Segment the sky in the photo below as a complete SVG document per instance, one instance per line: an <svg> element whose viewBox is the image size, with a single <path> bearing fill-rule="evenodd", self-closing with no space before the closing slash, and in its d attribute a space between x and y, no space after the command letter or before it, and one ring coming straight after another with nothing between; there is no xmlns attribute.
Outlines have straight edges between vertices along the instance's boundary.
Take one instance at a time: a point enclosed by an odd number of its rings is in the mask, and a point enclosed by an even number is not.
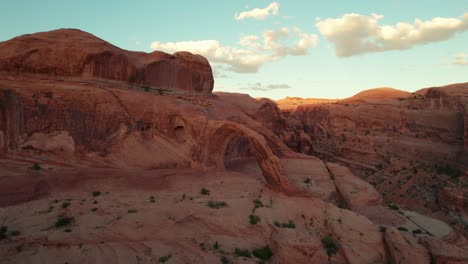
<svg viewBox="0 0 468 264"><path fill-rule="evenodd" d="M185 50L205 56L213 68L215 79L214 91L247 93L254 97L266 97L278 99L288 96L323 98L346 98L363 90L378 87L391 87L403 90L414 91L426 87L438 86L468 81L468 0L462 0L280 0L172 0L108 1L74 0L18 0L12 1L0 0L0 41L5 41L19 35L62 28L77 28L93 34L123 49L150 52L160 50L170 53Z"/></svg>

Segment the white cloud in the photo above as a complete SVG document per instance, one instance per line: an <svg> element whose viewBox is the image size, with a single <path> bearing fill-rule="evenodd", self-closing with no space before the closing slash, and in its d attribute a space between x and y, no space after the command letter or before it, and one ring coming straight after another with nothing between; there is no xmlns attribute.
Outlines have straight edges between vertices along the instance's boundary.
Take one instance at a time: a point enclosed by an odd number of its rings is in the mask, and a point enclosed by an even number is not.
<svg viewBox="0 0 468 264"><path fill-rule="evenodd" d="M451 64L462 65L468 66L468 54L465 54L462 53L455 55L453 60Z"/></svg>
<svg viewBox="0 0 468 264"><path fill-rule="evenodd" d="M259 82L255 82L257 83L252 83L248 84L244 87L238 88L241 90L260 91L280 90L281 89L290 89L291 87L290 85L286 84L273 84L265 85Z"/></svg>
<svg viewBox="0 0 468 264"><path fill-rule="evenodd" d="M278 14L279 10L279 3L275 2L273 2L266 7L262 9L258 8L255 8L249 11L245 11L235 15L235 19L238 20L243 20L249 18L262 20L265 19L270 16L274 16Z"/></svg>
<svg viewBox="0 0 468 264"><path fill-rule="evenodd" d="M335 51L337 56L342 57L347 57L365 53L376 52L381 52L391 50L402 50L409 49L417 45L443 41L452 38L456 34L468 30L468 13L465 13L460 19L454 18L445 18L437 17L427 21L423 21L419 19L415 19L414 23L399 22L394 25L379 25L379 20L383 19L383 15L372 14L371 16L367 16L358 14L345 14L341 18L318 20L316 25L321 34L335 45Z"/></svg>
<svg viewBox="0 0 468 264"><path fill-rule="evenodd" d="M276 61L287 56L298 56L307 54L308 50L317 45L317 35L304 33L300 29L296 28L292 30L288 28L282 28L277 30L269 30L264 32L262 36L250 35L241 37L236 47L222 45L219 41L215 40L186 41L178 42L168 42L164 43L158 42L153 42L150 47L154 50L160 50L171 53L179 51L187 51L204 56L212 63L221 64L228 66L227 70L242 73L254 73L258 71L260 67L267 63Z"/></svg>

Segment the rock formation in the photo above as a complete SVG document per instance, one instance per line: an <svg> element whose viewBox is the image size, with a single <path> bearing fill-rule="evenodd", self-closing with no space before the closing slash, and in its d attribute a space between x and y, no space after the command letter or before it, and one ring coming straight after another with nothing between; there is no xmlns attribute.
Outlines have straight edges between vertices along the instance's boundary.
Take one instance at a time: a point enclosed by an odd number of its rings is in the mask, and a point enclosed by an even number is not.
<svg viewBox="0 0 468 264"><path fill-rule="evenodd" d="M211 66L204 57L186 52L177 52L172 55L157 51L151 53L133 52L121 49L86 32L74 29L60 29L52 31L20 36L4 42L0 42L0 71L23 75L27 73L34 75L44 74L48 76L77 77L106 79L163 89L208 93L212 91L214 83Z"/></svg>

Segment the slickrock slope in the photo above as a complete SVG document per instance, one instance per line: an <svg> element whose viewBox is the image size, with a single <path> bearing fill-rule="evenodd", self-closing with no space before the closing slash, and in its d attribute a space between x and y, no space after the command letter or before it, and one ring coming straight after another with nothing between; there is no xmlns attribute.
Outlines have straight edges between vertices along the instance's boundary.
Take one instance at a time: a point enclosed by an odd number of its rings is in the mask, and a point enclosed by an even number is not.
<svg viewBox="0 0 468 264"><path fill-rule="evenodd" d="M186 52L178 52L172 55L157 51L148 54L143 52L133 52L121 49L86 32L74 29L60 29L52 31L20 36L4 42L0 42L0 71L5 71L14 74L22 74L29 73L35 75L42 74L56 76L66 76L108 79L165 89L174 89L188 91L209 93L213 90L214 81L211 68L208 62L204 57Z"/></svg>
<svg viewBox="0 0 468 264"><path fill-rule="evenodd" d="M306 129L298 137L298 152L292 151L283 143L284 139L295 137L296 131L289 131L292 118L286 118L273 101L265 99L257 100L246 95L222 93L211 94L211 88L204 86L211 77L211 69L205 59L183 53L177 54L153 68L143 62L145 78L137 81L129 77L142 61L159 58L160 53L145 54L123 51L84 32L61 30L19 37L1 44L0 59L2 70L0 74L0 263L257 263L263 260L268 263L385 263L403 260L427 260L427 253L441 261L466 261L467 242L461 234L443 222L406 210L386 206L381 196L373 186L358 177L348 168L307 155L316 150ZM62 39L50 36L68 36L78 42L68 44L84 53L66 54ZM88 54L108 49L128 63L115 63L115 55L93 56L89 64ZM198 78L198 66L209 71L208 79ZM170 79L169 87L159 87L162 75ZM406 230L416 237L407 243L407 236L397 234ZM19 57L20 48L36 50ZM440 194L448 201L460 199L446 194ZM183 62L178 59L179 55L193 62ZM442 253L435 245L451 250ZM192 76L188 86L186 76ZM145 84L141 87L129 83Z"/></svg>

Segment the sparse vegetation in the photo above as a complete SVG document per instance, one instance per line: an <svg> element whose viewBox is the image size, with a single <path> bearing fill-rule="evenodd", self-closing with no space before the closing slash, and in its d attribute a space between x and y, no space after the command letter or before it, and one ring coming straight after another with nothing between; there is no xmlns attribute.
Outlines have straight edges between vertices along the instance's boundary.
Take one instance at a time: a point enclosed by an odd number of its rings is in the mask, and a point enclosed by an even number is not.
<svg viewBox="0 0 468 264"><path fill-rule="evenodd" d="M263 202L259 199L258 198L253 201L254 203L254 208L256 209L261 207L265 207L264 206Z"/></svg>
<svg viewBox="0 0 468 264"><path fill-rule="evenodd" d="M387 228L384 226L379 226L379 231L383 233L385 233Z"/></svg>
<svg viewBox="0 0 468 264"><path fill-rule="evenodd" d="M0 229L0 240L5 239L7 236L8 227L6 226L1 226Z"/></svg>
<svg viewBox="0 0 468 264"><path fill-rule="evenodd" d="M92 192L92 194L95 198L96 197L101 195L101 192L99 191L96 191Z"/></svg>
<svg viewBox="0 0 468 264"><path fill-rule="evenodd" d="M200 191L200 194L203 195L210 195L210 191L208 189L204 188L203 187Z"/></svg>
<svg viewBox="0 0 468 264"><path fill-rule="evenodd" d="M250 224L255 225L259 222L260 222L260 217L256 215L251 215L250 214L249 219Z"/></svg>
<svg viewBox="0 0 468 264"><path fill-rule="evenodd" d="M418 229L413 230L412 233L415 234L421 234L424 232L422 230L418 228Z"/></svg>
<svg viewBox="0 0 468 264"><path fill-rule="evenodd" d="M405 227L401 226L397 228L399 230L405 232L406 232L409 230Z"/></svg>
<svg viewBox="0 0 468 264"><path fill-rule="evenodd" d="M228 258L227 257L223 255L222 257L221 255L221 263L224 264L229 264L230 262Z"/></svg>
<svg viewBox="0 0 468 264"><path fill-rule="evenodd" d="M165 263L173 256L170 254L168 255L162 256L159 258L159 262L161 263Z"/></svg>
<svg viewBox="0 0 468 264"><path fill-rule="evenodd" d="M98 203L95 199L95 201L93 201L93 204L97 204Z"/></svg>
<svg viewBox="0 0 468 264"><path fill-rule="evenodd" d="M30 168L30 169L38 171L42 169L40 165L38 163L34 163Z"/></svg>
<svg viewBox="0 0 468 264"><path fill-rule="evenodd" d="M249 250L247 249L243 249L235 248L234 254L240 257L242 257L251 258L251 254Z"/></svg>
<svg viewBox="0 0 468 264"><path fill-rule="evenodd" d="M277 221L274 221L274 225L278 227L286 228L290 228L292 229L296 228L296 227L295 223L291 220L290 220L286 223L281 223Z"/></svg>
<svg viewBox="0 0 468 264"><path fill-rule="evenodd" d="M70 202L63 202L61 206L62 208L66 208L70 206Z"/></svg>
<svg viewBox="0 0 468 264"><path fill-rule="evenodd" d="M324 248L326 252L329 257L334 255L338 252L339 248L339 244L329 235L328 235L324 237L323 237L321 241Z"/></svg>
<svg viewBox="0 0 468 264"><path fill-rule="evenodd" d="M214 244L213 243L213 247L215 250L219 249L219 244L216 240Z"/></svg>
<svg viewBox="0 0 468 264"><path fill-rule="evenodd" d="M305 184L309 184L311 181L311 179L310 178L306 178L304 181Z"/></svg>
<svg viewBox="0 0 468 264"><path fill-rule="evenodd" d="M207 202L207 206L214 209L219 209L223 207L226 207L227 205L227 203L223 201L218 201L210 200Z"/></svg>
<svg viewBox="0 0 468 264"><path fill-rule="evenodd" d="M441 165L436 165L435 168L436 172L440 174L444 174L448 176L452 179L458 179L462 174L462 172L456 168L453 167L447 164L446 165L440 166Z"/></svg>
<svg viewBox="0 0 468 264"><path fill-rule="evenodd" d="M151 203L155 203L155 197L154 196L150 196L149 198L149 202Z"/></svg>
<svg viewBox="0 0 468 264"><path fill-rule="evenodd" d="M252 252L253 255L257 258L263 261L267 261L269 259L273 256L273 252L271 250L268 245L265 246L261 248L255 249Z"/></svg>
<svg viewBox="0 0 468 264"><path fill-rule="evenodd" d="M74 219L75 218L71 217L60 216L57 220L55 224L53 225L57 228L65 227L70 225L74 220Z"/></svg>
<svg viewBox="0 0 468 264"><path fill-rule="evenodd" d="M10 235L13 236L18 236L22 233L18 230L12 230L11 232L10 230Z"/></svg>
<svg viewBox="0 0 468 264"><path fill-rule="evenodd" d="M396 205L392 203L391 203L387 205L389 206L388 207L393 210L399 210L400 209L399 206Z"/></svg>
<svg viewBox="0 0 468 264"><path fill-rule="evenodd" d="M98 210L98 208L92 208L91 211L94 212Z"/></svg>
<svg viewBox="0 0 468 264"><path fill-rule="evenodd" d="M139 211L135 209L128 209L128 211L126 212L131 213L136 213Z"/></svg>

